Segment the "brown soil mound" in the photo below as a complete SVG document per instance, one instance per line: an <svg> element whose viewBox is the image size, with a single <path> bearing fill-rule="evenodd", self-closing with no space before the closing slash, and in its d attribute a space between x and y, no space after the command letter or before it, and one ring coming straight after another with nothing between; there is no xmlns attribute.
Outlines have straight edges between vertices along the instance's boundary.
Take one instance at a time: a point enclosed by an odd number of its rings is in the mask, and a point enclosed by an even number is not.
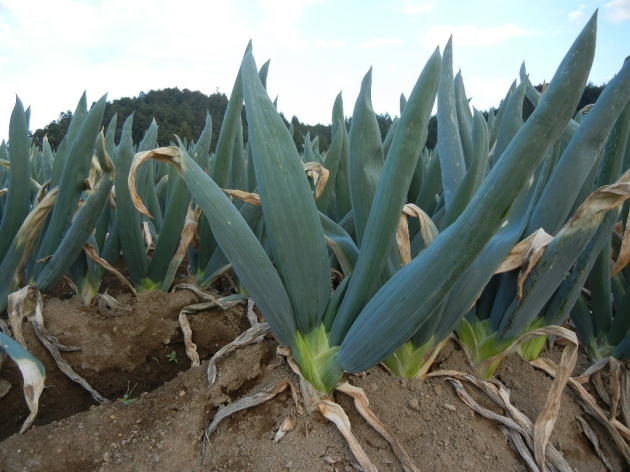
<svg viewBox="0 0 630 472"><path fill-rule="evenodd" d="M0 377L11 381L12 390L0 400L0 468L1 472L24 471L347 471L357 470L350 449L334 426L318 415L297 415L297 427L276 444L272 441L279 424L296 408L288 391L261 405L236 414L222 422L206 442L204 430L221 405L264 390L283 380L296 380L283 358L276 354L277 345L273 339L240 350L219 363L217 383L209 388L206 376L207 362L190 369L177 319L180 309L197 301L189 291L169 294L154 292L123 300L131 305L134 311L121 313L83 306L74 298L68 300L50 299L45 304L45 324L64 344L81 346L80 352L62 354L80 375L112 403L96 406L88 393L62 375L25 324L25 334L30 350L47 365L47 380L35 426L22 435L15 434L28 413L22 394L20 374L10 362L3 362ZM365 389L372 409L407 450L420 470L529 471L495 422L480 417L460 400L451 385L439 378L422 381L400 381L378 367L358 376L347 376L349 382ZM575 471L606 471L582 433L577 417L585 415L567 390L551 441L562 453ZM498 369L497 378L511 389L512 403L534 420L544 403L552 379L519 358L509 356ZM189 318L201 358L206 359L248 327L244 306L228 310L197 313ZM349 397L336 392L335 399L348 414L356 436L380 471L403 470L387 442L359 416ZM434 367L471 372L460 349L454 344L445 347ZM616 468L623 470L623 462L609 442L604 442L603 449ZM466 386L477 401L492 409L485 397ZM585 358L578 370L584 370Z"/></svg>

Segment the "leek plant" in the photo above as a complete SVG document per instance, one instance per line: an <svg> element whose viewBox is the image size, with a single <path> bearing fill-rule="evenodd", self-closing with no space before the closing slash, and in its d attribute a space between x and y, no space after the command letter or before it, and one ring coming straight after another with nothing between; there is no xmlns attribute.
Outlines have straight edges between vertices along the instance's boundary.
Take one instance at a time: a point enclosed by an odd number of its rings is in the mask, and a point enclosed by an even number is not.
<svg viewBox="0 0 630 472"><path fill-rule="evenodd" d="M240 72L248 122L249 140L257 185L261 200L266 242L270 250L270 257L239 211L212 180L181 147L153 152L154 157L171 156L210 223L215 237L246 290L256 301L282 343L290 346L307 379L319 390L328 392L337 384L342 372L335 356L340 347L329 344L329 333L335 318L327 315L330 301L340 297L331 296L330 263L320 216L299 156L288 130L266 94L251 53L247 52ZM417 83L410 112L416 111L415 123L410 121L408 134L412 135L411 146L420 147L426 138L426 125L435 94L440 58L436 50ZM145 159L152 154L140 154L137 159ZM390 162L396 163L401 157L394 156ZM417 153L403 148L407 155Z"/></svg>
<svg viewBox="0 0 630 472"><path fill-rule="evenodd" d="M210 154L210 140L199 139L199 144L207 142L206 147L202 149L197 146L193 151L192 156L199 165L206 170L216 183L223 188L234 188L240 190L253 191L255 186L254 178L249 174L246 163L246 152L243 141L243 125L241 117L243 106L243 90L240 72L236 79L231 92L214 153ZM211 286L217 272L228 263L217 244L207 219L201 218L199 222L198 234L197 238L199 242L197 250L189 251L189 258L191 269L201 287ZM261 70L264 79L266 67ZM211 131L208 136L211 137Z"/></svg>
<svg viewBox="0 0 630 472"><path fill-rule="evenodd" d="M30 182L31 178L30 157L30 140L28 136L28 126L27 113L18 97L11 116L9 132L8 168L5 174L5 184L3 185L7 190L6 196L3 197L2 212L2 218L0 224L0 258L4 260L11 242L30 210L32 197Z"/></svg>
<svg viewBox="0 0 630 472"><path fill-rule="evenodd" d="M584 344L591 359L595 361L611 356L630 361L630 298L629 283L630 271L627 266L630 259L628 255L630 240L630 220L628 220L628 204L626 203L621 212L609 212L590 243L588 252L580 258L576 264L577 282L587 288L569 294L577 300L571 311L571 320L576 330L579 340ZM630 146L628 142L630 131L630 104L627 105L614 130L607 147L609 162L613 173L618 169L621 162L626 170L630 165ZM625 225L618 221L620 216Z"/></svg>
<svg viewBox="0 0 630 472"><path fill-rule="evenodd" d="M0 330L0 353L6 353L17 365L21 373L24 380L24 384L23 388L25 397L30 413L23 423L19 433L24 432L33 423L38 411L38 402L44 387L45 371L44 365L19 343ZM0 357L0 365L2 360Z"/></svg>
<svg viewBox="0 0 630 472"><path fill-rule="evenodd" d="M9 167L6 182L8 189L1 214L0 235L0 312L7 308L9 293L28 283L39 289L44 290L66 273L67 269L83 248L111 191L113 180L113 167L104 147L104 136L98 132L105 103L105 96L89 112L81 113L85 103L85 94L79 104L75 125L55 156L51 166L49 149L44 148L44 154L32 160L34 153L28 134L28 113L17 98L10 122L8 159ZM13 332L18 342L9 337L8 330L4 328L0 336L0 349L8 354L17 364L23 375L25 397L31 413L23 425L22 432L32 423L37 412L39 397L43 389L45 372L42 364L29 353L19 332ZM90 191L86 191L84 181L88 177L95 148L102 173ZM43 178L49 177L51 182L32 185L34 175ZM55 245L46 245L53 236L57 237ZM34 254L42 254L39 260Z"/></svg>
<svg viewBox="0 0 630 472"><path fill-rule="evenodd" d="M116 204L115 217L117 224L120 250L134 286L140 290L169 289L173 280L168 270L169 265L177 250L190 198L186 187L178 176L163 166L146 166L139 177L139 190L155 216L149 222L141 216L134 207L126 184L132 160L135 152L154 148L157 143L157 124L153 121L139 144L135 147L132 138L133 114L124 121L119 144L115 149L116 161ZM165 181L169 185L160 185Z"/></svg>
<svg viewBox="0 0 630 472"><path fill-rule="evenodd" d="M138 290L168 290L172 285L177 267L186 254L187 242L182 235L187 224L186 218L191 202L187 187L173 169L158 162L142 168L136 178L139 193L150 209L152 217L148 218L140 214L134 206L127 184L134 154L157 147L157 124L153 120L139 144L134 144L132 138L133 115L129 115L123 124L119 144L114 146L112 137L111 151L116 169L116 183L115 208L111 208L110 219L103 217L102 226L108 230L100 231L101 235L108 234L108 239L98 238L100 248L105 244L103 257L111 264L116 263L120 254L129 272L131 282ZM210 149L212 134L212 123L208 113L205 126L196 143L187 143L186 147L191 156L204 168L208 168L210 160ZM189 249L189 263L194 272L199 264L197 254ZM204 233L203 241L212 239Z"/></svg>
<svg viewBox="0 0 630 472"><path fill-rule="evenodd" d="M605 237L605 244L601 251L596 257L587 281L588 292L581 291L571 312L571 319L581 343L585 346L590 358L595 362L610 356L626 361L630 360L630 314L628 283L628 268L621 269L611 277L612 266L610 240Z"/></svg>
<svg viewBox="0 0 630 472"><path fill-rule="evenodd" d="M431 244L438 234L453 223L468 204L488 173L490 138L487 124L482 114L475 109L473 114L469 108L461 73L453 77L452 56L452 41L450 38L445 47L438 91L438 139L435 151L424 150L417 165L409 192L408 199L416 205L411 215L418 217L419 222L408 226L405 243L408 239L410 255L415 255ZM454 322L462 316L462 306L448 306L444 302L435 312L427 324L384 361L388 368L398 376L409 378L417 377L426 371L454 328ZM473 303L476 293L474 289L464 293L462 289L469 289L483 280L478 277L469 281L470 272L466 272L453 290L457 301L464 305ZM486 270L492 270L510 242L506 241L502 248L496 247L488 254L479 256L476 265L486 264Z"/></svg>
<svg viewBox="0 0 630 472"><path fill-rule="evenodd" d="M249 135L248 147L261 204L264 229L262 243L238 209L206 171L196 163L183 144L137 154L129 176L132 193L135 188L135 167L154 158L174 165L207 219L217 243L249 295L254 299L280 341L289 346L306 379L320 392L331 392L345 371L361 372L383 360L418 332L430 329L429 323L444 307L445 300L458 297L454 291L464 275L502 229L511 224L511 217L521 195L532 189L534 173L564 130L584 89L594 54L597 15L593 16L575 41L529 120L519 129L461 213L405 266L396 247L396 230L427 135L427 124L438 89L442 59L437 50L432 54L419 77L386 148L376 138L370 100L370 72L364 79L349 134L349 160L350 197L357 252L356 260L346 278L332 291L330 263L324 227L339 229L321 216L290 133L267 94L250 50L246 52L240 71ZM457 180L466 181L460 176L445 182L452 190L445 202L452 207L457 195ZM356 177L374 196L367 201L353 181ZM149 214L139 199L136 205ZM492 264L491 274L501 261Z"/></svg>
<svg viewBox="0 0 630 472"><path fill-rule="evenodd" d="M30 157L30 140L28 134L29 111L25 111L20 99L16 97L16 102L10 118L9 135L9 147L3 142L0 148L0 157L6 166L1 174L2 183L0 187L5 190L0 197L0 312L6 308L7 296L14 283L14 277L17 272L16 267L25 256L33 240L37 235L41 226L33 222L31 208L32 203ZM6 353L17 365L24 380L24 393L30 412L22 425L21 433L33 423L38 410L38 402L44 386L45 370L43 365L21 344L12 338L4 321L0 320L0 353ZM0 365L5 357L0 356Z"/></svg>
<svg viewBox="0 0 630 472"><path fill-rule="evenodd" d="M10 119L7 167L4 186L8 190L2 198L2 207L0 227L0 311L5 311L7 304L7 296L19 283L21 276L20 272L29 253L35 245L43 225L43 221L51 208L51 198L45 199L33 210L33 197L31 189L30 144L28 133L28 113L25 109L18 97Z"/></svg>
<svg viewBox="0 0 630 472"><path fill-rule="evenodd" d="M3 207L0 234L0 310L6 310L8 293L27 283L44 291L63 276L82 252L109 200L114 180L113 164L106 149L105 138L99 131L106 101L103 96L88 113L85 93L80 100L66 136L54 154L46 143L41 151L32 148L28 134L28 115L18 98L10 122L8 190ZM36 179L49 179L40 182Z"/></svg>
<svg viewBox="0 0 630 472"><path fill-rule="evenodd" d="M573 120L565 128L563 137L548 155L536 175L536 187L529 197L528 208L521 219L518 238L532 238L541 228L547 236L546 247L532 248L521 270L512 270L494 277L484 289L480 299L458 326L457 333L475 364L490 363L483 367L486 375L491 374L496 367L501 353L522 335L535 328L562 323L567 318L598 252L602 250L605 234L610 235L616 222L617 207L627 198L598 188L615 182L620 175L623 164L623 153L629 127L627 104L630 100L630 64L627 60L620 72L610 81L592 109L579 123ZM544 346L545 336L520 345L520 352L526 360L534 360ZM527 86L535 100L541 99L525 79L522 85ZM507 108L502 119L515 112ZM617 184L624 185L625 175ZM517 101L522 104L522 92ZM517 106L516 116L522 111Z"/></svg>

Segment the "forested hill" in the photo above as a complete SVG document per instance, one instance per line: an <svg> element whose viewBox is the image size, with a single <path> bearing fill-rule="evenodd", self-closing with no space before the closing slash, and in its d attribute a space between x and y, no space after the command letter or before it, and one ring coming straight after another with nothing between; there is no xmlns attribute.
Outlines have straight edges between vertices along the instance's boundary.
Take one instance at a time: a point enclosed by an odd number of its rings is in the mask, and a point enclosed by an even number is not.
<svg viewBox="0 0 630 472"><path fill-rule="evenodd" d="M213 132L212 148L214 150L229 97L218 91L208 96L200 92L186 89L169 88L155 91L140 92L138 96L121 98L107 104L104 119L104 125L108 124L113 116L117 114L117 129L116 140L118 140L124 120L133 112L133 142L138 143L154 118L158 125L158 144L167 145L174 141L174 134L189 141L196 140L204 127L207 112L212 116ZM293 127L295 143L301 151L306 133L310 134L311 139L318 137L321 151L327 149L330 141L331 128L329 124L306 125L294 115L289 122ZM65 134L72 115L71 111L61 112L58 119L52 122L42 129L36 130L33 135L34 142L39 145L46 134L50 144L54 150ZM603 89L604 85L598 86L588 83L577 109L594 102ZM383 138L393 120L389 114L380 114L376 116ZM430 120L427 146L431 148L435 145L437 129L435 117ZM531 106L525 106L523 115L528 116L531 111ZM540 91L543 86L536 86ZM289 121L283 116L288 125Z"/></svg>
<svg viewBox="0 0 630 472"><path fill-rule="evenodd" d="M210 113L213 126L212 150L216 144L228 100L224 93L216 92L208 96L200 92L186 89L170 88L156 91L142 92L136 97L131 98L127 97L108 102L104 117L104 125L108 124L113 116L117 113L117 127L116 140L118 141L124 120L133 112L133 142L138 143L154 118L158 125L158 144L167 145L174 141L174 134L189 141L198 139L205 124L206 112ZM295 143L301 148L306 134L310 132L311 140L318 136L320 149L327 149L330 141L331 126L322 124L308 125L301 122L298 117L294 116L289 121L293 125ZM60 114L59 118L41 129L36 130L33 135L35 143L40 145L43 138L47 134L50 145L55 149L65 135L73 113L69 110ZM383 137L392 123L392 118L386 114L376 115ZM289 120L283 116L288 126Z"/></svg>
<svg viewBox="0 0 630 472"><path fill-rule="evenodd" d="M116 140L118 141L123 124L126 118L133 113L133 126L132 131L134 144L140 142L151 122L154 118L158 125L158 141L160 145L168 145L176 135L183 139L196 140L200 134L205 124L206 112L211 114L213 126L213 136L215 141L218 135L228 101L226 94L216 92L209 96L197 91L182 90L175 87L156 91L142 92L135 98L124 97L107 103L103 121L106 126L117 113L117 127ZM69 110L60 114L59 118L42 129L38 129L34 134L34 141L39 144L44 135L48 136L49 142L54 150L65 134L73 114Z"/></svg>

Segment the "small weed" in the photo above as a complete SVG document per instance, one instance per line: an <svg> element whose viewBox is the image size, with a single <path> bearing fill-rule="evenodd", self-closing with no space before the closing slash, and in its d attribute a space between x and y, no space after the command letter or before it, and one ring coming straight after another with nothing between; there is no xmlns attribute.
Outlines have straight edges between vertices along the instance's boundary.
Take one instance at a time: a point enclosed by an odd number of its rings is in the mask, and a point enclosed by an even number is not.
<svg viewBox="0 0 630 472"><path fill-rule="evenodd" d="M131 405L134 401L134 399L130 398L137 384L134 384L134 386L130 388L129 384L128 382L128 386L127 390L120 400L123 404L127 406Z"/></svg>
<svg viewBox="0 0 630 472"><path fill-rule="evenodd" d="M173 350L172 352L166 355L168 362L173 363L177 363L178 361L177 355L176 351Z"/></svg>

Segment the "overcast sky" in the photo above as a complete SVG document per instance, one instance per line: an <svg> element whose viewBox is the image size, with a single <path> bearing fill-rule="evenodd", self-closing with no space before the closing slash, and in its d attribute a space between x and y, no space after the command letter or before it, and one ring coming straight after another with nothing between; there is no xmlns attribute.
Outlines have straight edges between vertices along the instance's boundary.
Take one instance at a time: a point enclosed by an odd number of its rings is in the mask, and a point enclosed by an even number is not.
<svg viewBox="0 0 630 472"><path fill-rule="evenodd" d="M85 90L91 103L107 92L109 100L170 87L185 88L211 94L217 90L229 94L248 40L253 39L253 48L258 67L271 58L267 87L272 98L278 97L278 108L289 119L294 115L307 124L329 123L334 98L342 91L346 116L351 114L363 75L373 66L372 96L375 112L397 115L400 93L408 95L423 66L437 45L441 50L452 33L455 71L460 69L473 106L483 110L497 105L517 75L523 60L534 84L550 79L563 56L591 14L599 8L597 52L589 80L596 84L607 82L619 69L625 57L630 55L630 0L587 1L549 0L463 2L448 0L250 0L219 1L159 0L0 0L0 139L7 137L11 111L17 94L26 106L31 106L31 131L57 119L61 111L72 110Z"/></svg>

